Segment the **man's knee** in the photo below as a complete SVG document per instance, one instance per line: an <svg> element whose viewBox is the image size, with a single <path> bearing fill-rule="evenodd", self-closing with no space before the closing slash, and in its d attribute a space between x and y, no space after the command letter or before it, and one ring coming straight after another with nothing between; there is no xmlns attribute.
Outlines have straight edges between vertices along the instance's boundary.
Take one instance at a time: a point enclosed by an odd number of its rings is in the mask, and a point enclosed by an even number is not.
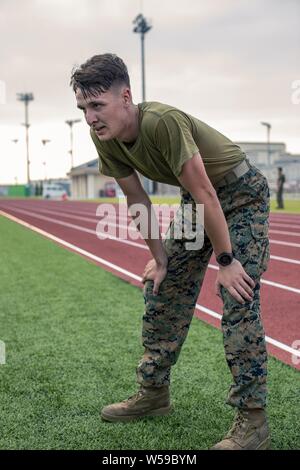
<svg viewBox="0 0 300 470"><path fill-rule="evenodd" d="M261 283L257 282L253 290L253 298L250 302L245 300L243 304L234 299L227 289L221 286L221 295L223 302L223 308L222 325L224 326L228 325L229 327L234 326L243 321L244 323L249 322L253 322L257 320L260 315L260 284Z"/></svg>

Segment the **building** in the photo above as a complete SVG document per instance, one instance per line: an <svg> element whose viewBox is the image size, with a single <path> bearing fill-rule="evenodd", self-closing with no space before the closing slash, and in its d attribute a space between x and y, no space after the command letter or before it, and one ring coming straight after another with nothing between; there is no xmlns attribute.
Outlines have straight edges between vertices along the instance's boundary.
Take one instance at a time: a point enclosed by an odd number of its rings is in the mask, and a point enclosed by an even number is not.
<svg viewBox="0 0 300 470"><path fill-rule="evenodd" d="M71 179L71 195L72 199L91 199L108 196L118 195L118 189L114 178L100 174L98 166L98 159L95 159L73 168L69 171L69 176ZM157 183L153 186L155 194L164 195L179 195L179 188L169 185L161 183Z"/></svg>
<svg viewBox="0 0 300 470"><path fill-rule="evenodd" d="M72 168L68 175L71 180L71 195L72 199L92 199L107 195L112 185L115 186L115 182L114 178L103 175L99 173L98 163L98 159L94 159L87 162L78 166Z"/></svg>
<svg viewBox="0 0 300 470"><path fill-rule="evenodd" d="M286 177L285 189L289 192L300 192L300 155L287 153L285 144L280 142L276 143L271 142L269 146L267 142L237 142L237 143L247 155L251 163L252 163L267 177L271 189L275 191L277 183L278 167L282 167L284 173Z"/></svg>
<svg viewBox="0 0 300 470"><path fill-rule="evenodd" d="M237 142L237 143L247 155L249 157L250 161L258 167L263 168L268 168L268 159L270 154L270 165L273 166L277 160L282 159L283 156L286 155L286 145L283 143L270 143L270 147L266 142Z"/></svg>
<svg viewBox="0 0 300 470"><path fill-rule="evenodd" d="M272 190L276 191L277 169L281 165L286 176L286 183L285 187L287 191L296 192L300 192L300 155L293 155L286 152L286 145L280 142L267 144L266 142L237 142L252 163L267 177ZM71 197L74 199L92 199L104 196L111 196L118 191L114 178L105 176L99 173L98 164L98 159L94 159L76 167L72 168L69 174L71 181ZM162 183L156 183L152 186L154 194L161 195L179 195L179 187L172 186Z"/></svg>

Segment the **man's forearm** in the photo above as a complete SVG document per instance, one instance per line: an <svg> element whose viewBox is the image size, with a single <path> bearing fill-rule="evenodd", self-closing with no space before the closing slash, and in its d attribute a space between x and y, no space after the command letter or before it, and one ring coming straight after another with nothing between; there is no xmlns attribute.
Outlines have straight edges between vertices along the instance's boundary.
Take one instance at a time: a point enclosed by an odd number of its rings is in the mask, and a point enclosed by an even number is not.
<svg viewBox="0 0 300 470"><path fill-rule="evenodd" d="M136 222L138 229L143 237L151 252L153 257L158 264L166 264L167 260L167 256L163 244L158 222L151 202L146 193L144 198L138 200L131 196L127 196L127 203L130 213L132 208L136 209L136 204L141 204L145 208L144 215L145 216L139 217L140 220ZM132 215L134 222L137 216L137 215L134 209Z"/></svg>

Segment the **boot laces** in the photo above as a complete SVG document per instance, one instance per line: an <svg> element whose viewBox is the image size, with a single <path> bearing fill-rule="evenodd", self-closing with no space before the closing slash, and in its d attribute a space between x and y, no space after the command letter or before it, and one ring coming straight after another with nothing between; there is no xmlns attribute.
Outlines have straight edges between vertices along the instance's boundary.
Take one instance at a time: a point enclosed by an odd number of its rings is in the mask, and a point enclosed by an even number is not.
<svg viewBox="0 0 300 470"><path fill-rule="evenodd" d="M124 400L124 402L127 402L136 400L142 396L144 395L142 394L144 394L142 389L138 390L138 392L128 398L129 399Z"/></svg>
<svg viewBox="0 0 300 470"><path fill-rule="evenodd" d="M247 420L247 416L243 415L242 413L238 413L238 414L235 420L232 428L229 432L227 436L229 438L235 435L237 436L241 436L246 430L246 429L245 425Z"/></svg>

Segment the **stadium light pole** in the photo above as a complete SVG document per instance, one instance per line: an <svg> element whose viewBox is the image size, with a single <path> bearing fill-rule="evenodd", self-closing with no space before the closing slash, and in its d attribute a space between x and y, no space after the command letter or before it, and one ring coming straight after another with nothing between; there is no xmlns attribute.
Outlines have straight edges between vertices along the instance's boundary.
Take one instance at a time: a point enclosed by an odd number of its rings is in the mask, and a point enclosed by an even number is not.
<svg viewBox="0 0 300 470"><path fill-rule="evenodd" d="M144 45L145 35L152 27L147 21L145 17L141 14L139 14L133 21L133 23L137 25L134 27L133 32L138 33L141 35L141 50L142 72L142 99L144 102L146 98L145 83L145 47Z"/></svg>
<svg viewBox="0 0 300 470"><path fill-rule="evenodd" d="M44 179L46 182L47 178L46 161L46 156L44 154L45 161L43 162L44 168ZM45 149L46 144L51 142L51 140L49 139L42 139L41 141ZM44 152L45 154L45 151Z"/></svg>
<svg viewBox="0 0 300 470"><path fill-rule="evenodd" d="M270 170L271 166L271 158L270 143L270 133L271 127L272 127L270 123L266 122L261 122L261 124L267 128L267 156L268 166L268 170Z"/></svg>
<svg viewBox="0 0 300 470"><path fill-rule="evenodd" d="M30 170L29 149L29 127L30 127L28 115L28 108L29 102L34 100L34 97L32 93L17 93L17 100L23 102L24 102L25 108L25 123L24 123L26 134L26 149L27 169L27 184L30 185Z"/></svg>
<svg viewBox="0 0 300 470"><path fill-rule="evenodd" d="M81 119L69 119L71 120L66 120L65 122L70 128L70 148L69 152L71 157L71 168L73 168L73 131L73 125L77 123L81 122Z"/></svg>
<svg viewBox="0 0 300 470"><path fill-rule="evenodd" d="M133 30L134 33L139 33L141 36L141 52L142 74L142 101L144 102L146 100L146 96L145 73L145 35L152 27L147 21L145 17L140 13L132 22L136 25ZM150 180L145 177L143 178L144 184L144 188L148 194L150 191Z"/></svg>
<svg viewBox="0 0 300 470"><path fill-rule="evenodd" d="M14 138L16 139L11 139L11 143L12 142L15 144L17 144L19 140L20 139ZM15 182L15 185L19 184L18 183L18 179L16 175L14 178Z"/></svg>

